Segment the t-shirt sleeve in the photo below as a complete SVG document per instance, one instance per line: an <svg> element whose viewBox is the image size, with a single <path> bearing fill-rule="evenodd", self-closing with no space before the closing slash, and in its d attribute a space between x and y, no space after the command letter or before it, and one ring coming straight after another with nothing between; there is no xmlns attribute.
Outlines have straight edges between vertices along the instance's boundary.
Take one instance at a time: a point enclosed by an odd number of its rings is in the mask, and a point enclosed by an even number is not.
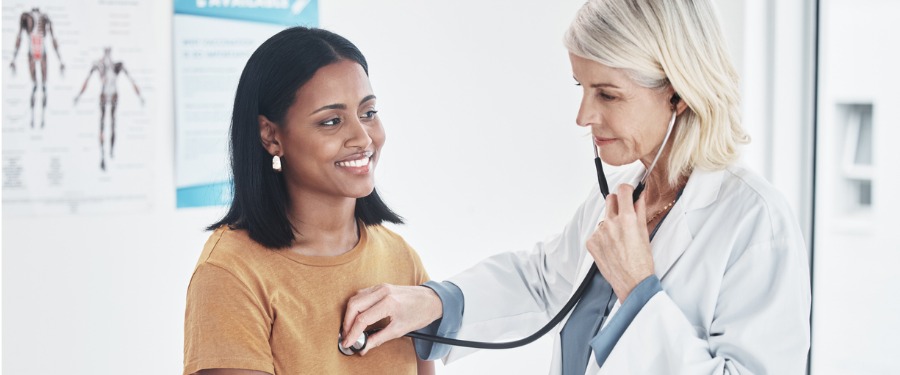
<svg viewBox="0 0 900 375"><path fill-rule="evenodd" d="M262 371L274 374L273 359L269 342L272 323L269 315L257 296L243 283L226 269L205 262L197 267L188 288L185 317L184 375L193 374L202 369L217 368L232 368Z"/></svg>
<svg viewBox="0 0 900 375"><path fill-rule="evenodd" d="M410 255L412 261L413 271L414 271L413 276L414 277L412 285L421 285L430 280L430 279L420 258L416 251L407 243L404 240L403 243L406 247Z"/></svg>

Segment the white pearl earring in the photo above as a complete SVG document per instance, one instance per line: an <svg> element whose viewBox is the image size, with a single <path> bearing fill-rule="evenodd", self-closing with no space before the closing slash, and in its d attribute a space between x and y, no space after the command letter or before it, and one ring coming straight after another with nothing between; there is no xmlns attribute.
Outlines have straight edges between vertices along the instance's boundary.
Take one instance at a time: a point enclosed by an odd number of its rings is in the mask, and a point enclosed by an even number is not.
<svg viewBox="0 0 900 375"><path fill-rule="evenodd" d="M281 172L282 170L281 158L277 155L274 155L272 159L272 169L276 172Z"/></svg>

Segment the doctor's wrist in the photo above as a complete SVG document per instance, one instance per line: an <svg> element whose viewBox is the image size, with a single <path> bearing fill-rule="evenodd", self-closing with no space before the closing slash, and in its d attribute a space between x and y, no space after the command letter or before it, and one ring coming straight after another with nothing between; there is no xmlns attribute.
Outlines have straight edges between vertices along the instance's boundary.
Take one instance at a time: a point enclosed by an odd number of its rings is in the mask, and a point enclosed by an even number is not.
<svg viewBox="0 0 900 375"><path fill-rule="evenodd" d="M440 308L440 311L435 322L442 321L440 324L446 328L455 327L450 330L456 332L460 324L464 310L464 297L462 292L454 283L447 281L439 282L429 281L421 285L432 290L439 299L431 302L437 302L436 306ZM434 306L429 306L425 308L429 310ZM436 316L429 312L430 316Z"/></svg>
<svg viewBox="0 0 900 375"><path fill-rule="evenodd" d="M437 292L428 286L419 286L417 287L423 295L422 301L423 301L421 306L423 314L429 318L429 323L439 319L443 316L443 304L441 299Z"/></svg>
<svg viewBox="0 0 900 375"><path fill-rule="evenodd" d="M612 285L618 299L620 303L624 303L624 302L628 297L639 285L655 275L653 272L648 272L645 274L641 274L637 276L633 276L621 281L622 282L615 283L618 285Z"/></svg>

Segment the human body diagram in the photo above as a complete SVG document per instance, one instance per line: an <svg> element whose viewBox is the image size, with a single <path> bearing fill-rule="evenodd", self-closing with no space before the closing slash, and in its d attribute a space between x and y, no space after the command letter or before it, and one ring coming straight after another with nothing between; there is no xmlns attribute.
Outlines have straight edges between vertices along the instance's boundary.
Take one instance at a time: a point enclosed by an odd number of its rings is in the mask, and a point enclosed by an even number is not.
<svg viewBox="0 0 900 375"><path fill-rule="evenodd" d="M21 44L22 32L26 33L29 40L28 63L30 74L33 85L30 102L31 108L31 127L34 127L34 108L38 86L37 71L40 66L40 83L42 94L41 129L45 125L44 116L47 104L47 73L46 38L48 34L52 40L52 45L59 61L61 75L64 71L65 66L63 63L59 52L57 39L53 32L52 23L48 15L35 7L30 11L22 13L20 17L19 29L16 35L15 47L10 67L14 75L16 69L15 60Z"/></svg>
<svg viewBox="0 0 900 375"><path fill-rule="evenodd" d="M111 57L111 47L106 47L102 58L94 62L84 82L80 91L73 101L76 105L81 96L85 91L92 75L96 72L100 80L101 86L100 99L99 103L100 107L100 130L99 134L100 154L100 169L106 170L104 143L104 132L107 107L109 110L109 127L110 131L109 152L109 157L112 158L114 153L116 116L116 110L118 102L117 80L121 72L127 77L141 102L143 106L144 100L137 85L126 69L124 65L121 61L113 61Z"/></svg>

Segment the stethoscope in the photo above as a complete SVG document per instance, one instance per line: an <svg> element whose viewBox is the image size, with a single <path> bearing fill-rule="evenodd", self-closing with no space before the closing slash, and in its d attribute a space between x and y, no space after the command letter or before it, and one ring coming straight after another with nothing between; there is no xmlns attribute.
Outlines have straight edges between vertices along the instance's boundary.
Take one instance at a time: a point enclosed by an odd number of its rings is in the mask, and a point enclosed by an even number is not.
<svg viewBox="0 0 900 375"><path fill-rule="evenodd" d="M596 264L592 264L587 274L577 289L560 311L543 327L529 336L518 340L505 342L486 342L462 340L415 332L409 332L405 336L422 340L456 346L483 349L509 349L526 345L540 338L556 326L566 316L582 297L586 288L599 271ZM655 166L672 132L678 111L674 110L669 124L663 142L650 166L644 174L635 188L632 196L633 202L637 201L645 187L646 180ZM338 348L341 353L348 356L353 355L365 349L369 335L378 330L364 331L357 340L349 347L342 347L343 337L339 330ZM601 193L605 200L609 193L609 188L597 147L592 138L592 146L595 158L594 159ZM672 99L673 105L677 103L677 94Z"/></svg>

